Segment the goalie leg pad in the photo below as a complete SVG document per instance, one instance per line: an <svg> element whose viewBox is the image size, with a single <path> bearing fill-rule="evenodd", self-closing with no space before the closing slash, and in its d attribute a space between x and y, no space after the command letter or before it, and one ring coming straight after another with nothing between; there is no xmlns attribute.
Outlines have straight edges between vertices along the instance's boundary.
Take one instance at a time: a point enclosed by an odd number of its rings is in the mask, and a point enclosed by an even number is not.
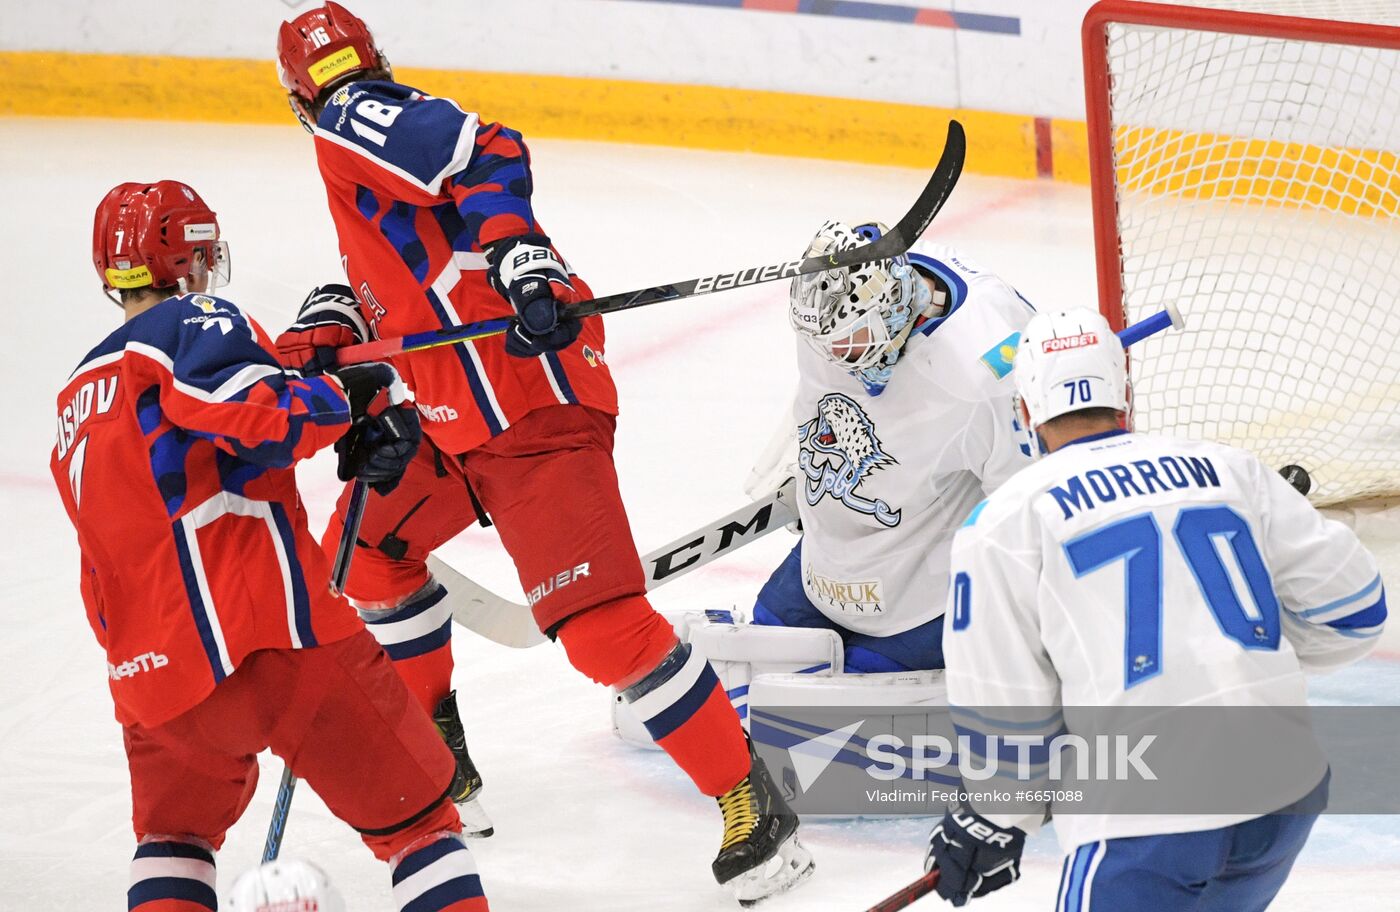
<svg viewBox="0 0 1400 912"><path fill-rule="evenodd" d="M820 775L823 789L829 794L860 794L871 785L865 743L871 731L892 733L910 746L919 735L939 735L956 745L957 735L948 709L943 670L879 674L838 674L832 675L764 674L756 676L750 688L750 731L756 747L779 785L799 794L793 810L806 814L800 800L805 790L791 751L803 752L802 743L824 740L844 745ZM941 786L957 786L961 781L955 767L951 771L931 765L925 778ZM864 722L859 737L853 737L838 729L858 717ZM858 713L847 718L833 718L829 708L858 707ZM930 807L930 813L942 814L943 807ZM802 713L801 707L817 707L815 712ZM820 720L823 731L814 727Z"/></svg>
<svg viewBox="0 0 1400 912"><path fill-rule="evenodd" d="M395 669L416 699L430 715L451 689L453 662L451 648L452 618L444 587L431 580L397 607L373 609L358 608L361 619L392 661Z"/></svg>
<svg viewBox="0 0 1400 912"><path fill-rule="evenodd" d="M214 850L201 840L149 835L140 841L132 861L128 897L128 911L133 912L209 912L217 908Z"/></svg>

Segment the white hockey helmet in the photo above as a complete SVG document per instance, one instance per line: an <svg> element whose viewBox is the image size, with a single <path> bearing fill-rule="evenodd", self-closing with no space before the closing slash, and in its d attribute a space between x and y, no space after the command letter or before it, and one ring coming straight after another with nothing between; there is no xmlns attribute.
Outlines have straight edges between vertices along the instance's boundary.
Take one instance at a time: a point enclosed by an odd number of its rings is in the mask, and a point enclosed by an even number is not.
<svg viewBox="0 0 1400 912"><path fill-rule="evenodd" d="M1014 376L1018 402L1031 433L1045 422L1064 414L1090 408L1106 408L1127 413L1129 400L1125 353L1122 343L1099 312L1084 307L1037 314L1024 329L1014 361Z"/></svg>
<svg viewBox="0 0 1400 912"><path fill-rule="evenodd" d="M795 277L790 290L790 324L821 355L860 378L872 394L878 394L889 380L892 367L918 316L930 307L931 295L904 255L846 268ZM879 222L853 226L834 220L826 222L806 249L805 257L826 255L870 244L889 230Z"/></svg>
<svg viewBox="0 0 1400 912"><path fill-rule="evenodd" d="M243 873L235 880L230 896L230 906L233 912L345 912L346 906L342 895L330 883L324 871L312 863L297 859L279 859Z"/></svg>

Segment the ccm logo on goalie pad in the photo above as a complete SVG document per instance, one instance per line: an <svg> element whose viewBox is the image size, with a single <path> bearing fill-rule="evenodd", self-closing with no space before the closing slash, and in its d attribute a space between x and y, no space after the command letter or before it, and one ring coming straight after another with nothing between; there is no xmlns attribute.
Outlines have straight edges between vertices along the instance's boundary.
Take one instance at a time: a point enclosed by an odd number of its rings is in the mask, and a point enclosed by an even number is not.
<svg viewBox="0 0 1400 912"><path fill-rule="evenodd" d="M530 590L526 595L527 603L532 607L539 601L561 588L579 579L590 575L590 564L586 562L569 570L561 571Z"/></svg>
<svg viewBox="0 0 1400 912"><path fill-rule="evenodd" d="M1042 344L1043 353L1050 353L1078 348L1098 344L1098 334L1091 332L1087 332L1075 336L1047 339Z"/></svg>

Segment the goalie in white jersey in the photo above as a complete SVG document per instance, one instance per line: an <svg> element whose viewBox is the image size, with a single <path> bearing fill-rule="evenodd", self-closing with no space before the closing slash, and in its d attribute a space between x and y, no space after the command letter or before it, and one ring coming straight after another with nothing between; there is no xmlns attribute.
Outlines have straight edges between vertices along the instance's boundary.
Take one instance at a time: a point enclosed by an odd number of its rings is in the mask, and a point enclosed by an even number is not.
<svg viewBox="0 0 1400 912"><path fill-rule="evenodd" d="M1005 281L974 266L947 247L927 245L906 256L794 279L789 318L798 336L799 389L795 400L797 501L804 537L761 590L754 611L755 624L834 629L843 642L846 672L883 672L942 668L942 620L951 538L968 510L1030 460L1012 416L1011 362L1021 332L1034 309ZM884 227L874 223L851 227L835 221L825 223L807 250L808 257L861 246L881 237ZM781 452L790 453L794 425L788 424Z"/></svg>
<svg viewBox="0 0 1400 912"><path fill-rule="evenodd" d="M972 512L953 544L947 651L948 702L960 735L975 740L1004 732L1011 707L1039 708L1043 727L1077 734L1069 707L1104 707L1124 715L1132 707L1252 707L1250 719L1306 704L1304 672L1331 670L1361 658L1374 646L1387 614L1376 561L1347 527L1322 518L1300 493L1251 455L1227 446L1126 432L1128 400L1124 350L1099 313L1083 309L1036 316L1025 332L1014 365L1022 419L1049 454L1008 482ZM1155 912L1250 912L1266 908L1282 884L1326 799L1328 772L1322 751L1287 752L1267 743L1273 753L1248 770L1222 764L1220 773L1251 777L1266 769L1278 782L1262 812L1155 815L1069 813L1059 804L1023 805L1024 813L997 813L975 802L945 816L931 835L927 867L940 870L938 892L958 905L1015 880L1024 838L1052 813L1066 858L1056 908L1068 912L1151 908ZM1134 717L1161 717L1161 709L1139 711Z"/></svg>

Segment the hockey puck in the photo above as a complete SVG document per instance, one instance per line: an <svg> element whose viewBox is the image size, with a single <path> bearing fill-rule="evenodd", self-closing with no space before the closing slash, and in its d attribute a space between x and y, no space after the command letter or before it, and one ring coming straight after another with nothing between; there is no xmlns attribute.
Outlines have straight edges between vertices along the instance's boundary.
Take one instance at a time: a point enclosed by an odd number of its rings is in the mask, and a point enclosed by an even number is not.
<svg viewBox="0 0 1400 912"><path fill-rule="evenodd" d="M1282 477L1300 493L1306 495L1310 492L1312 484L1309 473L1299 465L1288 465L1279 470Z"/></svg>

